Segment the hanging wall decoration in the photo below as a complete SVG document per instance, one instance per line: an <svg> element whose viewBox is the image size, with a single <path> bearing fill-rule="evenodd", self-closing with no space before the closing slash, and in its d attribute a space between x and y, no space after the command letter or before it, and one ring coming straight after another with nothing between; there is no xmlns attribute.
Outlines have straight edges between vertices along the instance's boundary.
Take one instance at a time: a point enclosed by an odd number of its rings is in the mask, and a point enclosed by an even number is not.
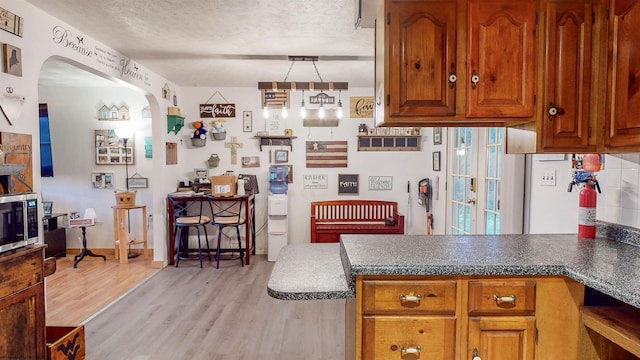
<svg viewBox="0 0 640 360"><path fill-rule="evenodd" d="M373 118L374 102L374 96L355 96L350 98L350 118Z"/></svg>
<svg viewBox="0 0 640 360"><path fill-rule="evenodd" d="M347 141L306 141L306 168L322 168L347 167L348 154Z"/></svg>
<svg viewBox="0 0 640 360"><path fill-rule="evenodd" d="M166 164L169 165L174 165L178 163L177 158L177 143L173 142L166 142L165 146L166 148Z"/></svg>
<svg viewBox="0 0 640 360"><path fill-rule="evenodd" d="M150 136L146 136L144 139L145 158L152 158L152 137Z"/></svg>
<svg viewBox="0 0 640 360"><path fill-rule="evenodd" d="M129 108L125 105L118 107L114 105L110 107L104 105L98 109L98 119L103 121L107 120L111 121L120 120L130 120L129 112Z"/></svg>
<svg viewBox="0 0 640 360"><path fill-rule="evenodd" d="M112 173L96 172L92 173L92 179L93 187L96 188L113 188L114 178Z"/></svg>
<svg viewBox="0 0 640 360"><path fill-rule="evenodd" d="M3 56L3 71L6 73L17 76L22 76L22 66L21 49L12 45L4 43L6 44L2 44Z"/></svg>
<svg viewBox="0 0 640 360"><path fill-rule="evenodd" d="M123 165L127 162L130 166L134 164L134 153L135 145L133 137L127 140L126 149L124 146L124 139L120 138L115 134L115 130L95 130L94 134L96 154L96 165Z"/></svg>
<svg viewBox="0 0 640 360"><path fill-rule="evenodd" d="M3 8L0 8L0 29L1 29L17 36L22 37L23 34L24 20L23 18Z"/></svg>
<svg viewBox="0 0 640 360"><path fill-rule="evenodd" d="M199 105L199 113L201 118L236 118L236 104L230 102L218 91L216 91L204 103ZM218 94L226 103L209 103Z"/></svg>
<svg viewBox="0 0 640 360"><path fill-rule="evenodd" d="M358 194L359 180L359 174L338 174L338 194L351 194L356 195Z"/></svg>

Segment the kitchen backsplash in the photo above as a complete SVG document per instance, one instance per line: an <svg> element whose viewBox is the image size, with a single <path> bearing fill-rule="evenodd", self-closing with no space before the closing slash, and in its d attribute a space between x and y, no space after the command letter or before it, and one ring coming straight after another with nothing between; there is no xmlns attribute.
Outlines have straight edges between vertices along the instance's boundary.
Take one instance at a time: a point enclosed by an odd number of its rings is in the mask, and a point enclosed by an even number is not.
<svg viewBox="0 0 640 360"><path fill-rule="evenodd" d="M637 228L630 227L618 224L606 223L608 222L596 221L596 231L598 237L604 237L625 243L636 246L640 246L640 230Z"/></svg>
<svg viewBox="0 0 640 360"><path fill-rule="evenodd" d="M605 155L605 168L597 174L597 178L601 187L602 193L598 194L597 207L597 219L612 224L618 224L637 229L640 228L640 153L628 153L626 154Z"/></svg>

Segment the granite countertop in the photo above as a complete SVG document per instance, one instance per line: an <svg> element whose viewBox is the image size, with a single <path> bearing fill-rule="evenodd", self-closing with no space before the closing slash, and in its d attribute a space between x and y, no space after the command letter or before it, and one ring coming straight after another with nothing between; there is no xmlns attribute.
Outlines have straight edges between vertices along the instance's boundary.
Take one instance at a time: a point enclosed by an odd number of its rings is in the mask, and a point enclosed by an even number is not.
<svg viewBox="0 0 640 360"><path fill-rule="evenodd" d="M601 237L594 239L583 239L573 235L431 235L343 235L341 244L304 244L287 246L280 253L268 284L268 292L272 297L288 300L317 299L336 299L354 297L355 275L497 275L566 276L603 293L629 304L640 308L640 247Z"/></svg>

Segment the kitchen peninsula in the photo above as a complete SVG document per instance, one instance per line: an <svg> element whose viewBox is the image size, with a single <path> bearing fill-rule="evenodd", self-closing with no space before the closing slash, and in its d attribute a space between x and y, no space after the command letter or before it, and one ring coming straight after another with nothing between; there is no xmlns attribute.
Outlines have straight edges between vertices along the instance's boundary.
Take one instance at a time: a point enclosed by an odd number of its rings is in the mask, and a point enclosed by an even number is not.
<svg viewBox="0 0 640 360"><path fill-rule="evenodd" d="M600 300L590 300L594 294L636 314L640 304L640 247L602 237L595 239L581 239L573 235L418 236L404 235L343 235L341 244L311 244L291 245L283 249L277 261L268 284L268 293L273 297L285 300L346 299L346 359L370 359L409 356L422 354L431 359L469 359L475 356L492 359L490 351L515 351L524 358L549 359L600 359L599 355L583 343L588 336L580 321L583 305L601 305ZM497 330L504 336L495 336Z"/></svg>

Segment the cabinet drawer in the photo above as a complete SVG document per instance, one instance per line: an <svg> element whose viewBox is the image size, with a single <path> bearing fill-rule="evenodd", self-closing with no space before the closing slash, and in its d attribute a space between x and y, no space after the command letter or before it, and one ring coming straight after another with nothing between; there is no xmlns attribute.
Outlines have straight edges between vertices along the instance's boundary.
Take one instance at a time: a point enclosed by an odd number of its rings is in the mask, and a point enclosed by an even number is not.
<svg viewBox="0 0 640 360"><path fill-rule="evenodd" d="M405 281L401 280L365 280L362 285L363 301L363 313L369 313L374 312L378 313L399 312L403 314L415 313L448 314L454 314L456 306L456 281L452 280L448 281L410 280Z"/></svg>
<svg viewBox="0 0 640 360"><path fill-rule="evenodd" d="M0 299L8 295L19 292L38 283L43 281L43 252L41 248L28 248L19 250L15 253L11 254L3 255L0 261L0 282L3 286L0 287Z"/></svg>
<svg viewBox="0 0 640 360"><path fill-rule="evenodd" d="M469 315L473 316L482 315L533 315L535 312L535 289L536 285L535 281L527 280L471 280L469 283Z"/></svg>
<svg viewBox="0 0 640 360"><path fill-rule="evenodd" d="M453 360L455 355L455 329L456 323L454 317L436 316L367 316L363 317L362 359L419 359L442 360Z"/></svg>

